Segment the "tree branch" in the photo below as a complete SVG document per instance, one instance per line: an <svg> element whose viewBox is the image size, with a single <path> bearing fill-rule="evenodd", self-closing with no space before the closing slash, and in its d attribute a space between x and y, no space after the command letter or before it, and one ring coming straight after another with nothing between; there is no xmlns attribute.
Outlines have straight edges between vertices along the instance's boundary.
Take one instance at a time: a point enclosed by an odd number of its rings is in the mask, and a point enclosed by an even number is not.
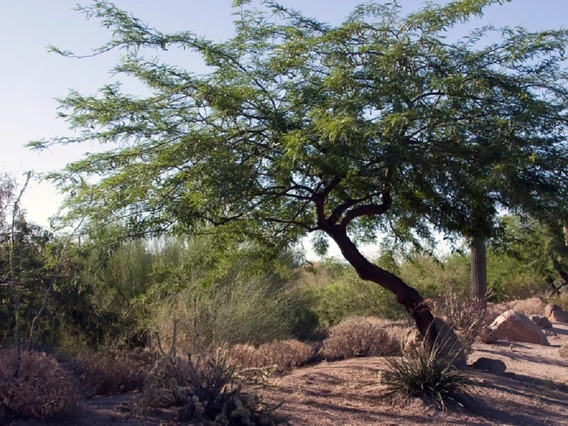
<svg viewBox="0 0 568 426"><path fill-rule="evenodd" d="M337 187L342 180L339 176L335 176L328 185L324 187L323 191L315 194L314 199L316 206L317 220L319 227L328 220L325 215L324 203L327 198L333 189Z"/></svg>
<svg viewBox="0 0 568 426"><path fill-rule="evenodd" d="M341 221L339 225L340 227L345 228L355 219L362 216L381 215L385 213L390 207L390 203L385 203L381 204L369 204L360 206L353 209L347 212L345 216Z"/></svg>

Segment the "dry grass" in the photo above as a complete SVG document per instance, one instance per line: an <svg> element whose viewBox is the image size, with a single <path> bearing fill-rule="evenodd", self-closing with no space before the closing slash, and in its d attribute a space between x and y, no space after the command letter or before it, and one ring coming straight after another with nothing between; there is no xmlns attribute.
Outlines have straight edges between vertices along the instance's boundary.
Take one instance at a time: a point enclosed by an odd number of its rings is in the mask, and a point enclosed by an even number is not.
<svg viewBox="0 0 568 426"><path fill-rule="evenodd" d="M231 363L241 368L269 368L275 372L282 372L304 364L313 356L314 350L310 345L293 339L281 341L275 341L261 345L257 348L251 345L242 344L234 345L227 350L227 356Z"/></svg>
<svg viewBox="0 0 568 426"><path fill-rule="evenodd" d="M392 355L400 353L401 348L400 337L402 328L399 326L394 326L392 322L369 317L355 317L350 318L335 326L330 328L328 337L324 340L322 349L320 355L329 361L334 360L345 359L364 356L381 356Z"/></svg>
<svg viewBox="0 0 568 426"><path fill-rule="evenodd" d="M54 358L44 353L22 351L19 363L16 350L1 350L0 355L0 405L11 414L20 418L29 419L45 420L70 416L77 412L81 406L81 399L73 376Z"/></svg>
<svg viewBox="0 0 568 426"><path fill-rule="evenodd" d="M77 379L79 388L83 397L114 395L125 393L137 389L141 389L144 381L144 372L136 361L130 356L123 352L114 351L100 353L90 352L81 354L66 361L66 366L74 375Z"/></svg>
<svg viewBox="0 0 568 426"><path fill-rule="evenodd" d="M492 321L495 318L491 315L486 303L469 295L466 296L454 291L451 287L446 289L444 297L440 302L433 304L433 313L438 317L444 320L457 334L463 346L466 353L471 352L471 347L477 337Z"/></svg>
<svg viewBox="0 0 568 426"><path fill-rule="evenodd" d="M548 298L547 301L548 303L557 305L559 306L566 311L568 311L568 293L560 293L562 294L552 297Z"/></svg>
<svg viewBox="0 0 568 426"><path fill-rule="evenodd" d="M564 345L559 349L559 353L562 358L567 359L568 359L568 345Z"/></svg>
<svg viewBox="0 0 568 426"><path fill-rule="evenodd" d="M510 302L509 305L515 311L530 317L530 315L543 315L546 304L541 298L530 298L530 299L514 301Z"/></svg>

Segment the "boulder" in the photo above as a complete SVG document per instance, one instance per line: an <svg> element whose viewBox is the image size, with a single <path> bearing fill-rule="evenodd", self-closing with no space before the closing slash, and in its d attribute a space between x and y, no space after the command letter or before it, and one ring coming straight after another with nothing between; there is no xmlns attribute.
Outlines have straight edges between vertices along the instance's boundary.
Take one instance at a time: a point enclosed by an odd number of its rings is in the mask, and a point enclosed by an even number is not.
<svg viewBox="0 0 568 426"><path fill-rule="evenodd" d="M555 322L568 323L568 313L558 306L553 304L548 304L545 308L545 315L551 322Z"/></svg>
<svg viewBox="0 0 568 426"><path fill-rule="evenodd" d="M481 357L472 364L472 368L500 375L504 375L506 370L506 364L500 360Z"/></svg>
<svg viewBox="0 0 568 426"><path fill-rule="evenodd" d="M534 323L540 327L545 328L552 328L552 325L548 318L538 315L531 315L530 318Z"/></svg>
<svg viewBox="0 0 568 426"><path fill-rule="evenodd" d="M514 342L521 342L537 344L549 346L548 339L540 328L526 316L512 310L508 310L495 319L493 323L489 326L488 335L488 340L506 340Z"/></svg>

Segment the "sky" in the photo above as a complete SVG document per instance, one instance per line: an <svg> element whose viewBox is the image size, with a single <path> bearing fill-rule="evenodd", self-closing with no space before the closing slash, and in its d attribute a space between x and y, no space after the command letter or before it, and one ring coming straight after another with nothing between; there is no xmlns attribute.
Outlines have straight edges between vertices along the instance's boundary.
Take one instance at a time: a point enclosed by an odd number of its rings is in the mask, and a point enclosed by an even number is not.
<svg viewBox="0 0 568 426"><path fill-rule="evenodd" d="M47 46L52 45L81 54L87 53L109 40L111 34L95 20L85 20L84 16L73 10L76 4L89 5L89 0L0 0L0 107L0 172L7 172L19 178L29 169L40 173L60 169L86 152L100 150L98 146L74 145L54 148L38 153L25 148L26 143L33 140L71 134L64 121L56 119L57 105L56 98L65 96L70 88L86 94L92 94L104 84L115 81L108 72L117 61L117 54L110 54L88 59L70 59L48 52ZM115 4L162 31L188 30L216 41L228 39L232 34L231 0L115 0ZM498 26L522 26L535 30L564 27L568 18L568 0L513 0L502 6L496 5L487 9L482 20L472 23L471 27L489 23ZM23 204L29 219L43 226L48 225L48 218L55 214L62 198L51 184L33 181L23 197ZM281 4L299 10L322 21L338 25L361 0L281 0ZM190 56L177 53L168 57L168 61L183 64L193 71L203 72L202 64ZM420 0L398 0L406 13L415 10L424 3Z"/></svg>

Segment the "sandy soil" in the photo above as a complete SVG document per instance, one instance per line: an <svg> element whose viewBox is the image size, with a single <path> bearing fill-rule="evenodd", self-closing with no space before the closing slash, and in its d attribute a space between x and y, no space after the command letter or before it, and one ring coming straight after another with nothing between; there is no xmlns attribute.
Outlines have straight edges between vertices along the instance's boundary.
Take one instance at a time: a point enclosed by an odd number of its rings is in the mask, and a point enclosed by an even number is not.
<svg viewBox="0 0 568 426"><path fill-rule="evenodd" d="M332 363L325 363L298 369L280 377L270 379L269 386L260 392L268 399L276 402L285 401L281 411L290 416L290 424L296 426L318 426L410 425L425 424L448 425L568 425L568 361L559 356L559 346L568 344L568 324L554 324L553 335L548 336L551 346L545 346L500 342L490 345L479 343L474 346L474 352L467 358L470 364L480 357L503 360L508 368L504 376L470 370L475 383L473 400L465 410L447 412L440 412L417 400L404 407L393 407L381 398L380 376L385 367L383 358L361 358ZM174 411L163 411L147 418L133 415L128 409L128 405L137 395L131 394L89 400L84 413L75 420L56 423L63 425L93 426L122 424L127 425L163 425L173 424ZM39 422L20 422L15 425L42 425Z"/></svg>

